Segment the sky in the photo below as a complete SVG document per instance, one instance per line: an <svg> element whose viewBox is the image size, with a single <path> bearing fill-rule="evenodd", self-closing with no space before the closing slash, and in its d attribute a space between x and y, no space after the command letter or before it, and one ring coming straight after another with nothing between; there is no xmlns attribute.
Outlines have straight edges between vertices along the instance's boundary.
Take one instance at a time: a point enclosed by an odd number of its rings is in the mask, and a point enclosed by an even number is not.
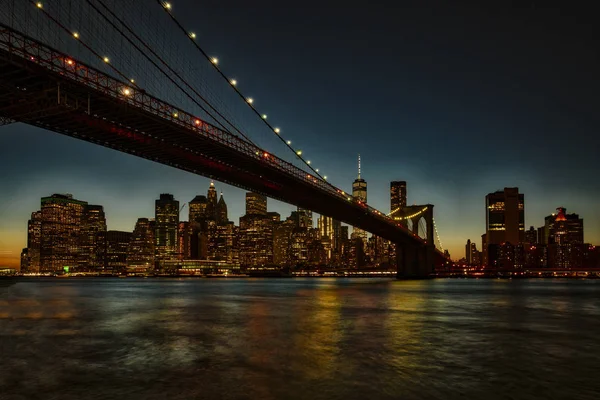
<svg viewBox="0 0 600 400"><path fill-rule="evenodd" d="M224 69L232 73L282 127L335 185L349 191L356 176L357 153L362 154L362 177L368 182L368 204L389 213L389 181L407 180L409 204L434 203L434 216L443 244L456 259L462 257L467 238L479 244L485 229L485 194L515 185L525 196L525 225L538 227L560 205L584 218L586 242L600 244L600 184L598 154L600 148L599 51L594 38L600 37L594 20L585 11L573 8L551 9L542 7L543 2L530 2L521 8L460 6L443 1L363 2L288 2L209 0L201 2L173 0L173 14L198 32L199 43L220 59ZM105 206L109 229L132 231L137 217L154 217L154 200L162 193L171 193L183 203L208 190L208 179L23 124L0 126L0 265L17 266L21 249L26 245L27 221L31 212L39 209L40 198L54 193L71 193L78 199ZM244 213L244 191L216 182L217 189L223 191L232 221ZM293 207L269 199L269 210L288 216Z"/></svg>

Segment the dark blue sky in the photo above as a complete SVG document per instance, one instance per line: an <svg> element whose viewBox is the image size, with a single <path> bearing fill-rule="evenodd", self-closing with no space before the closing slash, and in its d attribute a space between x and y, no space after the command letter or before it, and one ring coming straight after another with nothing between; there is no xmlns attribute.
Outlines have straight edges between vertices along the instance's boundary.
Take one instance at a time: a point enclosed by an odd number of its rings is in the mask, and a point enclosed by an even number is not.
<svg viewBox="0 0 600 400"><path fill-rule="evenodd" d="M479 244L484 228L484 197L488 192L515 185L525 194L526 224L537 226L559 205L585 218L585 240L600 244L600 187L598 157L600 142L598 29L585 10L541 8L534 2L523 8L496 8L448 7L449 2L397 2L393 5L345 2L343 7L322 2L205 1L199 2L173 1L173 13L198 34L198 42L218 58L224 71L240 80L240 89L257 99L257 107L267 113L333 183L348 191L356 173L356 157L359 152L363 160L363 176L368 182L368 203L384 211L389 211L389 180L408 180L409 203L433 203L441 239L455 257L461 257L468 237ZM105 206L110 229L132 230L136 217L152 216L154 200L161 192L172 192L182 203L207 190L207 179L20 124L0 128L0 173L3 181L0 196L0 263L15 260L26 239L26 222L31 211L39 208L39 198L54 192L71 192L78 198ZM243 191L216 183L224 192L234 222L243 211ZM270 208L287 216L291 208L271 200Z"/></svg>

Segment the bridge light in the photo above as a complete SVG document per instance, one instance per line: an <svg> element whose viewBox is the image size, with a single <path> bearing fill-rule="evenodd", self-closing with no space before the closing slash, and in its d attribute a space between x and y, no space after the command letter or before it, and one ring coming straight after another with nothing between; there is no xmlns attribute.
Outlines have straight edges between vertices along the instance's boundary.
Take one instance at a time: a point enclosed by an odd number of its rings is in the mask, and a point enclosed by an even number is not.
<svg viewBox="0 0 600 400"><path fill-rule="evenodd" d="M196 34L194 32L190 32L189 37L190 35L190 38L194 39L196 38Z"/></svg>
<svg viewBox="0 0 600 400"><path fill-rule="evenodd" d="M74 61L70 59L67 59L66 62L68 65L73 65L74 63Z"/></svg>
<svg viewBox="0 0 600 400"><path fill-rule="evenodd" d="M318 173L319 171L319 169L314 170Z"/></svg>
<svg viewBox="0 0 600 400"><path fill-rule="evenodd" d="M263 113L262 118L266 120L267 119L267 115L265 113L264 115Z"/></svg>
<svg viewBox="0 0 600 400"><path fill-rule="evenodd" d="M174 118L178 118L178 112L174 112L173 115Z"/></svg>
<svg viewBox="0 0 600 400"><path fill-rule="evenodd" d="M295 153L299 156L303 155L302 154L302 151L300 150L299 150Z"/></svg>
<svg viewBox="0 0 600 400"><path fill-rule="evenodd" d="M237 84L237 80L233 79L230 81L230 82L232 86L236 86Z"/></svg>
<svg viewBox="0 0 600 400"><path fill-rule="evenodd" d="M131 90L128 88L124 88L123 90L123 94L127 96L129 96L131 94Z"/></svg>
<svg viewBox="0 0 600 400"><path fill-rule="evenodd" d="M131 84L132 83L135 83L135 80L134 79L130 79Z"/></svg>
<svg viewBox="0 0 600 400"><path fill-rule="evenodd" d="M247 101L249 104L253 104L254 101L253 98L248 98Z"/></svg>
<svg viewBox="0 0 600 400"><path fill-rule="evenodd" d="M276 127L274 130L275 133L279 134L281 130L279 130L281 129ZM291 144L291 141L288 141L288 144Z"/></svg>
<svg viewBox="0 0 600 400"><path fill-rule="evenodd" d="M218 58L214 57L212 59L211 57L211 62L216 65L218 64Z"/></svg>
<svg viewBox="0 0 600 400"><path fill-rule="evenodd" d="M170 10L171 10L172 6L169 2L164 2L163 6L164 6L165 9Z"/></svg>
<svg viewBox="0 0 600 400"><path fill-rule="evenodd" d="M73 32L73 37L77 39L79 38L79 33L77 32Z"/></svg>
<svg viewBox="0 0 600 400"><path fill-rule="evenodd" d="M269 154L266 152L262 155L266 158L267 158Z"/></svg>
<svg viewBox="0 0 600 400"><path fill-rule="evenodd" d="M37 2L39 3L36 3L37 8L41 8L39 9L43 8L43 4L41 2Z"/></svg>
<svg viewBox="0 0 600 400"><path fill-rule="evenodd" d="M308 159L307 164L310 165L311 163L310 159L309 161Z"/></svg>
<svg viewBox="0 0 600 400"><path fill-rule="evenodd" d="M107 57L104 57L103 60L105 63L109 63L110 61L111 60Z"/></svg>
<svg viewBox="0 0 600 400"><path fill-rule="evenodd" d="M291 145L292 141L291 143L291 140L289 140L285 143L287 143L287 145Z"/></svg>
<svg viewBox="0 0 600 400"><path fill-rule="evenodd" d="M322 177L326 180L327 180L327 176Z"/></svg>
<svg viewBox="0 0 600 400"><path fill-rule="evenodd" d="M202 122L198 119L197 119L194 121L195 125L199 126L201 123Z"/></svg>

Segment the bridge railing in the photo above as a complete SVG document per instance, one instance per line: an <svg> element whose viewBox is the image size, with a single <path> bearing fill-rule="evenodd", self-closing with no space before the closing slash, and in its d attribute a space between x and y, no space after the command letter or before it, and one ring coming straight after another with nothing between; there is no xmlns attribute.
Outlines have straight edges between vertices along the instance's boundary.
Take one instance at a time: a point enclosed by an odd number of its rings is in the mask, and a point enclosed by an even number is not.
<svg viewBox="0 0 600 400"><path fill-rule="evenodd" d="M246 156L265 163L270 167L284 172L330 195L344 200L368 214L400 229L419 240L424 240L390 217L329 183L262 149L250 142L229 132L220 129L198 117L191 114L144 91L129 82L122 81L106 74L19 32L3 24L0 24L0 48L27 61L41 66L52 72L59 74L120 101L132 105L179 126L233 148Z"/></svg>

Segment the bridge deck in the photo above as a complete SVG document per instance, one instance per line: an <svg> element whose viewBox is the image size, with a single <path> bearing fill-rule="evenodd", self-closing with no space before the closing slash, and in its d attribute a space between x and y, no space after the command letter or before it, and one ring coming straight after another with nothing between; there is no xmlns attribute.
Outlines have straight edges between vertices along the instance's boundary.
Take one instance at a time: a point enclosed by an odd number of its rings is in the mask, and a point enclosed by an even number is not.
<svg viewBox="0 0 600 400"><path fill-rule="evenodd" d="M352 225L394 242L422 246L427 244L387 216L350 197L337 188L236 136L221 130L143 91L74 60L67 55L48 47L5 26L0 26L0 116L39 127L211 178L323 214Z"/></svg>

